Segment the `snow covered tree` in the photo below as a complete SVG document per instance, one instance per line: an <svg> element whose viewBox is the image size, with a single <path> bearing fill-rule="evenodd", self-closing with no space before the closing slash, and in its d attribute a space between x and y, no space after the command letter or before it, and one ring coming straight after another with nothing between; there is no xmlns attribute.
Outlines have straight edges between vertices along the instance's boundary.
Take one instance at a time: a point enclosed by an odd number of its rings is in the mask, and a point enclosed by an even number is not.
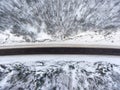
<svg viewBox="0 0 120 90"><path fill-rule="evenodd" d="M114 30L118 28L120 28L120 7L119 9L120 4L120 0L0 0L0 29L1 31L8 30L8 29L12 31L10 32L18 36L21 35L25 38L26 41L35 41L36 39L37 34L41 31L41 26L43 22L45 23L46 27L45 33L50 35L55 38L58 38L63 39L72 35L74 35L81 31L96 30Z"/></svg>

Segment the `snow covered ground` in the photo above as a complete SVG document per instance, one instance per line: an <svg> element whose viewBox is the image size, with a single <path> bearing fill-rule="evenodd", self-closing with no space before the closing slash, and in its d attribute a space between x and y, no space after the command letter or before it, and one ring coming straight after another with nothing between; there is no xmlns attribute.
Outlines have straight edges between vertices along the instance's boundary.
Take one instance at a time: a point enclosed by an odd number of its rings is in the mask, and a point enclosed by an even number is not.
<svg viewBox="0 0 120 90"><path fill-rule="evenodd" d="M20 56L0 56L0 90L120 90L120 84L119 86L120 80L120 63L119 56L105 56L85 55L22 55Z"/></svg>
<svg viewBox="0 0 120 90"><path fill-rule="evenodd" d="M3 34L4 33L0 33L1 37L0 38L0 47L3 48L8 48L6 47L11 48L9 47L13 48L18 47L16 48L23 47L58 47L62 46L67 47L71 46L76 47L95 47L112 48L120 48L120 33L119 31L115 32L111 32L111 33L105 36L103 33L98 33L91 31L82 32L79 34L72 36L68 38L64 38L63 40L52 38L52 36L48 35L47 34L43 32L44 33L38 33L40 34L36 35L36 41L32 42L26 42L23 38L22 36L18 36L20 37L13 35L15 34L12 34L8 31L7 31Z"/></svg>
<svg viewBox="0 0 120 90"><path fill-rule="evenodd" d="M120 65L120 56L110 56L104 55L106 56L100 55L17 55L13 56L0 56L0 62L1 64L5 64L19 62L25 63L23 62L30 63L37 61L82 61L93 62L97 62L101 61L110 63Z"/></svg>

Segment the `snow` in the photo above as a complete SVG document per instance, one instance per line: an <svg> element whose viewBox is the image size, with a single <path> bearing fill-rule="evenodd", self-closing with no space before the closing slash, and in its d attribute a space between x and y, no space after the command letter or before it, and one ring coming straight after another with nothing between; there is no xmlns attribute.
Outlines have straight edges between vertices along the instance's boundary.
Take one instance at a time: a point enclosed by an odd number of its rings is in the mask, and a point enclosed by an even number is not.
<svg viewBox="0 0 120 90"><path fill-rule="evenodd" d="M7 87L8 83L7 84L7 79L8 81L10 77L11 79L11 76L15 73L13 72L12 72L8 74L4 79L0 81L0 86L1 88L0 89L4 89L2 88Z"/></svg>
<svg viewBox="0 0 120 90"><path fill-rule="evenodd" d="M97 47L97 48L101 47L106 48L120 48L120 4L120 0L57 0L25 0L0 0L0 49L11 48L17 48L40 47L68 47L70 44L70 47ZM120 90L120 56L90 55L41 55L24 55L4 56L0 56L0 90L59 90L94 90ZM99 32L100 29L104 32Z"/></svg>
<svg viewBox="0 0 120 90"><path fill-rule="evenodd" d="M100 1L92 0L63 0L57 1L55 0L46 2L46 0L39 1L39 0L35 2L33 1L29 2L29 0L22 1L20 0L11 0L13 1L5 0L0 0L0 14L1 12L0 21L0 31L4 31L0 33L0 46L8 45L14 45L12 46L19 45L24 44L24 45L28 44L32 44L36 45L36 43L40 45L44 43L45 44L47 44L52 43L53 45L57 43L58 44L72 44L80 46L82 45L91 46L96 47L94 46L102 47L107 46L116 48L114 47L120 48L120 23L119 18L120 10L119 6L120 2L119 0L110 0L112 1L106 0L98 0ZM104 33L96 33L95 31L99 32L100 31L104 31ZM108 34L109 32L109 35L105 35L107 31ZM21 36L15 36L19 34Z"/></svg>
<svg viewBox="0 0 120 90"><path fill-rule="evenodd" d="M86 87L86 90L93 90L92 86L93 87L96 86L95 88L99 90L104 90L103 87L107 88L106 90L113 90L114 87L117 90L118 90L119 86L120 78L119 80L120 70L120 62L119 60L120 56L112 56L84 55L20 55L18 56L0 56L0 70L2 74L0 83L0 89L5 90L7 89L5 88L10 88L12 85L12 89L9 90L17 90L17 88L23 88L26 90L29 88L33 88L37 90L41 89L42 90L51 90L54 88L58 89L59 90L71 90L77 90L78 86L80 89L80 90L84 90ZM106 87L106 85L108 86L110 87ZM105 84L100 84L103 83Z"/></svg>
<svg viewBox="0 0 120 90"><path fill-rule="evenodd" d="M0 42L1 46L4 42L4 44L9 43L10 44L14 44L18 42L24 42L25 41L22 36L19 36L19 37L15 35L10 32L12 30L5 30L5 31L0 33Z"/></svg>
<svg viewBox="0 0 120 90"><path fill-rule="evenodd" d="M83 44L87 46L88 44L88 46L90 45L93 46L91 45L96 46L97 46L97 45L102 47L103 45L103 47L106 46L113 46L114 49L114 46L120 46L120 31L115 32L111 32L111 34L110 34L105 37L104 34L97 34L96 32L90 31L86 31L88 32L83 32L79 34L72 37L71 36L69 40L69 37L68 39L63 41L64 43L68 44L72 44L76 45L74 44L82 45Z"/></svg>
<svg viewBox="0 0 120 90"><path fill-rule="evenodd" d="M32 32L36 34L37 34L37 28L32 26L29 24L26 25L22 27L27 28L25 29L29 31L27 32Z"/></svg>
<svg viewBox="0 0 120 90"><path fill-rule="evenodd" d="M41 33L37 34L36 40L38 41L51 40L52 40L52 37L44 32L39 32Z"/></svg>
<svg viewBox="0 0 120 90"><path fill-rule="evenodd" d="M105 37L103 34L98 34L92 31L82 32L79 34L72 36L68 38L62 39L64 40L59 40L54 38L50 35L49 35L43 31L40 32L36 34L36 38L34 39L37 40L33 43L34 42L26 42L23 38L23 36L19 36L19 37L12 34L8 31L6 32L4 33L6 34L1 34L0 43L1 43L0 46L2 48L8 48L6 47L10 48L10 47L12 48L19 47L17 48L22 47L40 47L44 46L49 47L56 47L60 46L61 48L61 46L68 47L68 46L75 47L96 47L100 48L98 47L109 48L120 48L120 31L114 32L113 32Z"/></svg>
<svg viewBox="0 0 120 90"><path fill-rule="evenodd" d="M93 62L102 61L111 63L115 64L120 65L120 59L119 61L120 56L109 56L105 55L107 56L101 55L17 55L13 56L0 56L0 63L3 64L9 63L22 62L22 63L26 62L30 64L31 63L37 61L84 61Z"/></svg>

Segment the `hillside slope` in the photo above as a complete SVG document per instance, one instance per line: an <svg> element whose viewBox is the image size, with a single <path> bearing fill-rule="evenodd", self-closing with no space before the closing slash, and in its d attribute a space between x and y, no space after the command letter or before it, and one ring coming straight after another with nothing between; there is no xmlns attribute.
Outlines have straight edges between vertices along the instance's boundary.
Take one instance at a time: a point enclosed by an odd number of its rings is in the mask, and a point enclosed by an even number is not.
<svg viewBox="0 0 120 90"><path fill-rule="evenodd" d="M0 66L0 90L120 90L120 66L117 65L104 62L94 62L94 63L83 61L53 61L55 62L49 61L40 62L42 61L37 61L30 64L26 63L22 64L23 63L2 64Z"/></svg>

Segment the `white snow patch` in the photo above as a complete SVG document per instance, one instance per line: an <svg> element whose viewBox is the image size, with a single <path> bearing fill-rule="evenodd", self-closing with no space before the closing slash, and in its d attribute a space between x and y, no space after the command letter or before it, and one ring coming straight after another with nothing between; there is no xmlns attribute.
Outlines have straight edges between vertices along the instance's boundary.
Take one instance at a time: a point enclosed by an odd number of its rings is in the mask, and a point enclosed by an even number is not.
<svg viewBox="0 0 120 90"><path fill-rule="evenodd" d="M54 38L50 35L46 33L46 26L43 24L41 27L41 31L39 32L37 32L37 29L28 25L26 28L28 28L28 30L35 33L36 34L35 38L36 42L34 44L49 43L65 44L80 45L86 45L105 46L105 45L110 46L120 46L120 31L112 32L110 32L112 33L106 36L103 36L105 35L101 33L101 34L91 31L81 32L79 32L79 34L72 36L68 38L66 38L63 40L59 40ZM11 30L6 30L4 33L0 33L0 38L1 42L0 40L1 45L2 45L4 41L4 44L18 45L22 43L23 44L30 43L28 44L33 44L33 42L26 42L23 38L23 36L16 36L9 31Z"/></svg>
<svg viewBox="0 0 120 90"><path fill-rule="evenodd" d="M53 38L51 36L44 32L41 32L37 34L36 40L40 41L47 40L51 40Z"/></svg>
<svg viewBox="0 0 120 90"><path fill-rule="evenodd" d="M13 71L11 72L3 79L2 80L1 82L0 80L0 86L1 88L0 89L2 89L7 86L9 86L8 82L7 84L8 78L9 80L14 73Z"/></svg>
<svg viewBox="0 0 120 90"><path fill-rule="evenodd" d="M22 36L19 36L19 37L15 35L10 32L12 30L5 30L4 32L0 33L0 41L1 39L0 43L5 43L14 44L18 42L24 42L25 41Z"/></svg>
<svg viewBox="0 0 120 90"><path fill-rule="evenodd" d="M40 61L82 61L93 62L97 62L102 61L118 65L120 65L120 56L109 56L105 55L107 56L97 55L17 55L15 56L0 56L0 64L5 64L9 63L20 62L24 63L24 62L28 64L32 64L33 62Z"/></svg>
<svg viewBox="0 0 120 90"><path fill-rule="evenodd" d="M113 32L110 34L106 36L103 35L105 34L97 34L96 32L90 31L85 31L87 32L82 32L79 34L69 38L65 40L64 39L64 43L73 44L80 44L95 45L111 45L120 46L120 31L114 32Z"/></svg>

